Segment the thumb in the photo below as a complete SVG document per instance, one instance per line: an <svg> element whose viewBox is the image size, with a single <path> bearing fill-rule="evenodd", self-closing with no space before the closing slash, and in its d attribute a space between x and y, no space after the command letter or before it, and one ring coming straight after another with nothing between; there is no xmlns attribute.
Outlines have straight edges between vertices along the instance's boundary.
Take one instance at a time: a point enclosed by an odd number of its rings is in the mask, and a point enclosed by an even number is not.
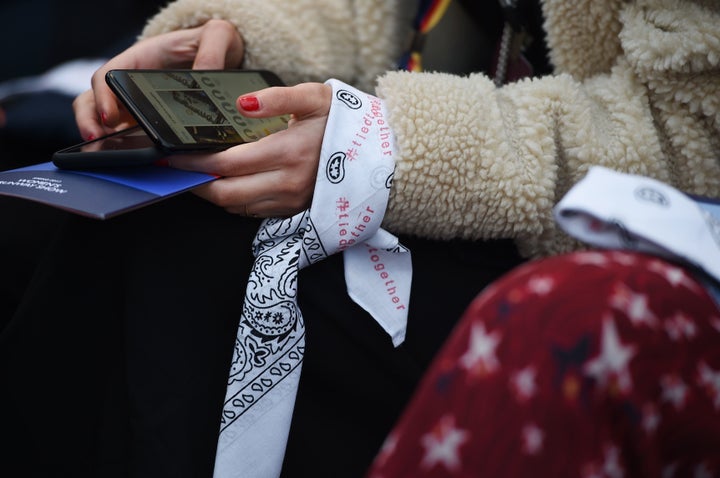
<svg viewBox="0 0 720 478"><path fill-rule="evenodd" d="M239 112L248 117L267 117L291 114L296 118L300 118L312 116L327 115L329 111L332 98L332 87L321 83L303 83L292 87L271 87L241 96L237 99L236 106Z"/></svg>

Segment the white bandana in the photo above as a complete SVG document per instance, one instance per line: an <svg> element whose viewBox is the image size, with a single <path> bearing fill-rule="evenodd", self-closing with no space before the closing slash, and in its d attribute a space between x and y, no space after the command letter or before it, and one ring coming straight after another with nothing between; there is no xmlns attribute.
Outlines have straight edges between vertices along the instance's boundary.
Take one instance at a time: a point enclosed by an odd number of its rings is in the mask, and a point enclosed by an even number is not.
<svg viewBox="0 0 720 478"><path fill-rule="evenodd" d="M352 299L370 313L389 335L396 346L404 341L412 270L410 253L394 236L380 228L388 200L394 169L394 137L387 124L384 104L379 98L363 93L337 80L329 80L333 90L333 99L322 145L320 162L311 208L288 219L268 219L263 222L253 244L255 262L249 280L235 347L224 407L215 465L215 477L272 477L280 474L300 373L304 349L304 322L296 303L298 270L338 252L343 252L348 293Z"/></svg>
<svg viewBox="0 0 720 478"><path fill-rule="evenodd" d="M592 245L605 248L629 249L658 255L697 267L716 279L720 281L720 208L716 202L700 198L693 198L662 182L646 177L620 173L603 167L596 166L591 168L587 176L576 184L557 205L554 211L557 223L568 233L578 239Z"/></svg>

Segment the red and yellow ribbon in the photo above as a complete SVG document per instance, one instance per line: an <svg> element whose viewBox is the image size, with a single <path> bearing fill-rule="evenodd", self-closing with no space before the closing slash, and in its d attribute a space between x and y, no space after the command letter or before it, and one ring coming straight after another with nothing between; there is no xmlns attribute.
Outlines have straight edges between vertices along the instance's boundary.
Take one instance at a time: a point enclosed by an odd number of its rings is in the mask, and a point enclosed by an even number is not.
<svg viewBox="0 0 720 478"><path fill-rule="evenodd" d="M422 64L421 60L422 52L422 44L425 36L430 30L436 26L445 13L451 1L452 0L421 0L418 13L415 19L414 26L415 32L412 43L408 51L403 57L400 63L400 67L409 71L422 71Z"/></svg>

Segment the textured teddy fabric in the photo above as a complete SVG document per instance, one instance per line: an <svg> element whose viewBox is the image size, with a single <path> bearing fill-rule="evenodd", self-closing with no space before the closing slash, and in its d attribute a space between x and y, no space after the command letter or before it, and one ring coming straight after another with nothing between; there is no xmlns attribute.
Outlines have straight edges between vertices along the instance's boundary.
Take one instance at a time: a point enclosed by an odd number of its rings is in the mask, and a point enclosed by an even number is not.
<svg viewBox="0 0 720 478"><path fill-rule="evenodd" d="M389 108L389 121L398 141L397 171L383 227L393 232L433 238L513 238L527 257L562 252L579 247L553 225L552 208L568 189L595 164L626 172L651 176L690 193L720 197L720 3L716 0L543 0L550 58L558 74L519 82L498 88L484 75L455 76L437 72L415 73L392 71L407 34L407 18L414 2L402 0L302 0L226 1L175 0L148 23L143 36L200 24L210 18L224 18L236 24L245 39L247 51L243 67L274 69L288 84L337 78L384 98Z"/></svg>

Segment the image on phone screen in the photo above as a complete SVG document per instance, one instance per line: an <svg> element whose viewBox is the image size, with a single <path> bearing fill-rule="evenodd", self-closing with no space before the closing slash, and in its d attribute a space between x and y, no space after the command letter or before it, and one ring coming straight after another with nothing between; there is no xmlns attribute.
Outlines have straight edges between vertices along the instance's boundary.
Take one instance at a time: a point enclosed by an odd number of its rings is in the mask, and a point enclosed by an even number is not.
<svg viewBox="0 0 720 478"><path fill-rule="evenodd" d="M112 70L106 76L107 83L152 138L163 148L171 151L201 149L225 149L231 145L254 141L286 128L289 118L285 116L266 118L248 118L240 114L236 107L236 99L241 95L268 87L282 84L279 78L271 72L259 70Z"/></svg>

